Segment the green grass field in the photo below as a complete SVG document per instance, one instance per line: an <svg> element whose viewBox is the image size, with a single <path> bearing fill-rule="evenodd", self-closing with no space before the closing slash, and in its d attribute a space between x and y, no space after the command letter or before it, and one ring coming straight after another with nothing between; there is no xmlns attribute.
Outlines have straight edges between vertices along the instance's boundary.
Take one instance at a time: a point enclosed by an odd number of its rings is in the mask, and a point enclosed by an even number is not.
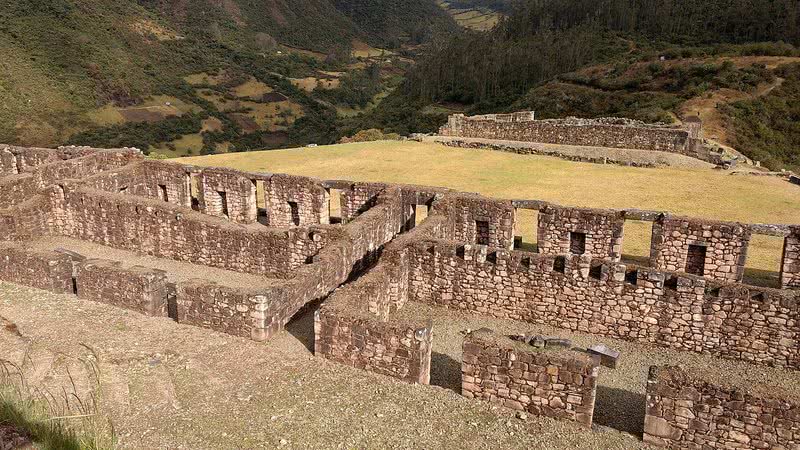
<svg viewBox="0 0 800 450"><path fill-rule="evenodd" d="M310 148L229 154L184 158L181 162L207 166L221 166L250 171L262 171L358 181L377 181L441 186L505 199L539 199L570 206L606 208L636 208L668 211L674 214L741 222L800 224L800 188L781 179L769 177L733 176L722 171L675 169L646 169L570 162L550 157L526 156L493 151L450 148L436 144L409 142L371 142ZM782 239L756 236L750 246L747 280L756 283L774 285L781 258ZM627 257L640 260L649 254L650 224L631 222L626 226L624 248ZM536 214L523 211L518 218L518 231L528 243L535 244Z"/></svg>

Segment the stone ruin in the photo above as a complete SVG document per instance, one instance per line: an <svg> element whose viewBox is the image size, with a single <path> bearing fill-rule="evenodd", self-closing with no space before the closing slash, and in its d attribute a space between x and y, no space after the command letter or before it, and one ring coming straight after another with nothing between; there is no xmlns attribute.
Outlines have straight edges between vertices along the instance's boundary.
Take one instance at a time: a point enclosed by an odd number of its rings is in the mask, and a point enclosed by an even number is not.
<svg viewBox="0 0 800 450"><path fill-rule="evenodd" d="M138 150L65 147L54 150L0 146L0 280L87 299L259 341L269 341L306 305L319 306L315 313L315 355L412 383L429 384L435 332L431 321L401 314L409 301L591 334L800 371L800 303L800 226L733 223L674 216L662 211L569 208L537 200L499 200L437 187L355 182L201 167L145 159ZM468 333L463 342L462 394L513 409L591 425L600 365L612 367L619 355L602 345L586 351L565 345L531 345L537 338L513 339L485 329ZM644 441L674 448L794 448L800 445L800 401L771 393L744 393L671 367L653 367L648 385ZM752 235L780 236L785 240L779 290L741 284ZM626 221L652 221L653 234L648 266L621 262ZM538 210L538 252L520 251L514 224L521 210Z"/></svg>
<svg viewBox="0 0 800 450"><path fill-rule="evenodd" d="M453 138L472 138L499 141L513 141L576 146L600 147L675 153L695 158L718 165L723 163L722 155L706 146L702 136L702 123L699 118L692 117L679 126L660 123L648 124L640 121L622 118L607 118L587 119L572 117L561 119L535 120L534 112L526 111L507 114L494 114L468 117L462 114L451 115L445 125L440 128L438 135ZM505 151L514 151L527 154L530 150L504 148ZM469 143L460 143L456 141L449 144L471 146Z"/></svg>

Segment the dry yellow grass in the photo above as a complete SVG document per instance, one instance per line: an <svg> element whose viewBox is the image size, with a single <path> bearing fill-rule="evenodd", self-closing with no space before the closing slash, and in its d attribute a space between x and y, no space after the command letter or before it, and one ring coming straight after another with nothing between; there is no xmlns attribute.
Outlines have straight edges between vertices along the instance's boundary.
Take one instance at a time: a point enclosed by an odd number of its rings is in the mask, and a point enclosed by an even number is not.
<svg viewBox="0 0 800 450"><path fill-rule="evenodd" d="M233 95L240 98L248 98L257 99L268 93L273 92L272 88L264 83L257 80L252 76L248 81L232 89Z"/></svg>
<svg viewBox="0 0 800 450"><path fill-rule="evenodd" d="M324 178L405 183L442 186L507 199L540 199L571 206L607 208L636 208L668 211L678 215L687 215L711 219L748 222L800 224L800 187L772 177L731 176L722 171L677 169L646 169L570 162L548 157L517 155L493 151L457 149L430 143L404 142L372 142L287 150L278 150L187 158L180 161L198 165L231 167L242 170L298 174ZM772 277L780 266L782 238L755 237L749 253L749 279L760 282ZM647 223L631 223L626 229L624 252L629 256L640 257L648 255L650 230ZM535 214L523 213L520 217L519 231L529 243L535 241Z"/></svg>
<svg viewBox="0 0 800 450"><path fill-rule="evenodd" d="M340 86L340 79L328 79L313 77L307 77L305 78L294 78L290 79L291 83L295 86L308 92L311 92L318 87L322 89L334 89Z"/></svg>

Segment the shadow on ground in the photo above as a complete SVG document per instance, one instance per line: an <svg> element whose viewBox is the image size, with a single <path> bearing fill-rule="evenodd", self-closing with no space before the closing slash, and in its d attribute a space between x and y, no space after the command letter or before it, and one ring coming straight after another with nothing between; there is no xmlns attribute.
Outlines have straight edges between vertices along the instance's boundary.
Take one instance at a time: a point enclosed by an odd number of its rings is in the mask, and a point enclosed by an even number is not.
<svg viewBox="0 0 800 450"><path fill-rule="evenodd" d="M431 357L431 377L430 384L450 390L460 395L461 393L461 379L462 375L461 368L461 363L448 355L433 351Z"/></svg>
<svg viewBox="0 0 800 450"><path fill-rule="evenodd" d="M314 313L318 307L318 305L314 305L313 307L304 308L293 317L290 322L286 325L285 329L303 345L309 352L314 353L314 340L315 336L314 327Z"/></svg>
<svg viewBox="0 0 800 450"><path fill-rule="evenodd" d="M640 437L643 433L646 399L645 395L617 388L612 388L604 386L597 386L596 399L593 424L611 428Z"/></svg>

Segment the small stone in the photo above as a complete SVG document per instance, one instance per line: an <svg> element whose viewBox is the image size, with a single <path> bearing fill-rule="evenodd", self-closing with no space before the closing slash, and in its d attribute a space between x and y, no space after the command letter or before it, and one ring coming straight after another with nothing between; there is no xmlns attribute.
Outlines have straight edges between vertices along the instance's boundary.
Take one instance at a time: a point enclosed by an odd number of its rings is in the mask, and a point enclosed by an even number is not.
<svg viewBox="0 0 800 450"><path fill-rule="evenodd" d="M602 365L611 369L615 369L620 355L620 352L609 347L604 344L598 344L589 348L588 351L591 354L600 356L600 360Z"/></svg>
<svg viewBox="0 0 800 450"><path fill-rule="evenodd" d="M528 416L527 413L526 413L522 411L518 411L516 414L517 419L526 420Z"/></svg>

